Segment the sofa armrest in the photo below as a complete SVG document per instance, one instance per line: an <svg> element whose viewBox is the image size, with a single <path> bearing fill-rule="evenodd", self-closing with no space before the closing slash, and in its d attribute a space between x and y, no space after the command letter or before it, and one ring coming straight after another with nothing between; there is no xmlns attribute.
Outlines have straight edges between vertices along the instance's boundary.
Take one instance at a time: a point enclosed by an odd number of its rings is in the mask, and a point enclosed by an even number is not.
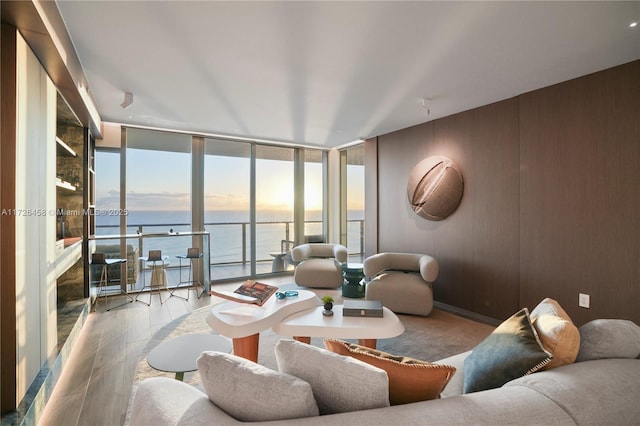
<svg viewBox="0 0 640 426"><path fill-rule="evenodd" d="M237 425L242 424L219 408L208 399L207 395L192 386L176 380L162 377L155 377L141 381L136 390L131 409L130 426L167 425Z"/></svg>

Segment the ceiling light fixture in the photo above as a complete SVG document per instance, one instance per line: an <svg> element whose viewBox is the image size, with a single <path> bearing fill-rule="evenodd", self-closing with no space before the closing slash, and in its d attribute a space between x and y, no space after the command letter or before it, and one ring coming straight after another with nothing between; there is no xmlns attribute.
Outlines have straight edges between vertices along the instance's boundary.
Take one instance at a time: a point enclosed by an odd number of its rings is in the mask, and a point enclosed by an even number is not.
<svg viewBox="0 0 640 426"><path fill-rule="evenodd" d="M633 28L637 26L638 24L637 22L633 22L628 26L632 28Z"/></svg>
<svg viewBox="0 0 640 426"><path fill-rule="evenodd" d="M130 92L125 92L124 95L124 100L120 105L123 109L127 109L133 102L133 94Z"/></svg>
<svg viewBox="0 0 640 426"><path fill-rule="evenodd" d="M427 115L430 115L430 108L431 100L427 98L423 98L422 101L422 107L427 111Z"/></svg>

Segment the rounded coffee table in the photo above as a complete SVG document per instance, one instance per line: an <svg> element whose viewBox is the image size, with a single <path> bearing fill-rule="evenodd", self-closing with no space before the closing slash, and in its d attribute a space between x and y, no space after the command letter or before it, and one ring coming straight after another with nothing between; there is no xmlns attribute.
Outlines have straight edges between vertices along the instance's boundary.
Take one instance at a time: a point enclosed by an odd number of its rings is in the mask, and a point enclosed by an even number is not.
<svg viewBox="0 0 640 426"><path fill-rule="evenodd" d="M148 364L153 368L157 370L169 372L174 372L176 380L183 380L185 372L197 370L197 360L201 353L207 351L216 351L230 353L232 346L228 338L219 335L209 334L187 334L161 343L152 350L150 352L147 357Z"/></svg>
<svg viewBox="0 0 640 426"><path fill-rule="evenodd" d="M296 312L319 306L321 302L313 292L308 290L299 290L297 297L290 297L280 300L273 296L268 299L262 306L252 304L230 301L218 304L213 306L206 320L210 327L222 335L233 339L233 353L244 358L257 362L259 341L259 333L270 328L292 314Z"/></svg>
<svg viewBox="0 0 640 426"><path fill-rule="evenodd" d="M398 317L388 308L383 307L383 317L358 317L344 316L342 311L343 305L334 305L333 309L334 315L326 317L321 312L325 309L321 306L296 313L289 316L271 328L274 332L281 335L290 336L299 341L309 343L311 337L326 337L344 339L358 339L360 345L375 348L377 343L377 339L394 337L403 333L405 329Z"/></svg>

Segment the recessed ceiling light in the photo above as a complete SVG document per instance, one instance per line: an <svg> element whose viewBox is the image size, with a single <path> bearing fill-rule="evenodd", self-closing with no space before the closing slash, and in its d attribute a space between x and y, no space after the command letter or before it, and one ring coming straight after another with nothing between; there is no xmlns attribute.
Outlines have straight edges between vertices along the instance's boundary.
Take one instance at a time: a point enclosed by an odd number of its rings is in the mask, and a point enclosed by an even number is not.
<svg viewBox="0 0 640 426"><path fill-rule="evenodd" d="M632 28L637 26L638 24L637 22L633 22L628 26Z"/></svg>

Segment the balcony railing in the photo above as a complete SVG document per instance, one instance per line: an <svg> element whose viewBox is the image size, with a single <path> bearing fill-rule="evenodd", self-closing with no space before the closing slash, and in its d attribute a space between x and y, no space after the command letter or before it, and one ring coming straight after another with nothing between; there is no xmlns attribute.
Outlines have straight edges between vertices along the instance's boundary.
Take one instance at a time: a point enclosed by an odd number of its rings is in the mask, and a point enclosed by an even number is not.
<svg viewBox="0 0 640 426"><path fill-rule="evenodd" d="M211 234L211 266L219 266L235 264L246 264L250 262L250 241L249 222L210 222L205 224L205 230ZM256 262L265 262L273 260L273 252L281 251L281 241L294 241L293 222L271 221L256 222ZM364 251L364 219L348 220L347 227L347 245L350 256L363 255ZM139 234L163 232L172 230L177 233L191 231L191 225L186 223L170 223L150 224L140 223L127 225L127 234ZM144 237L137 239L137 247L142 256L146 249L162 249L163 254L172 258L179 254L184 254L189 243L185 242L185 247L177 243L175 238L169 239L164 243L156 240L153 247L144 248ZM322 221L306 221L305 226L305 233L309 235L321 233ZM97 225L97 235L119 234L119 225Z"/></svg>

